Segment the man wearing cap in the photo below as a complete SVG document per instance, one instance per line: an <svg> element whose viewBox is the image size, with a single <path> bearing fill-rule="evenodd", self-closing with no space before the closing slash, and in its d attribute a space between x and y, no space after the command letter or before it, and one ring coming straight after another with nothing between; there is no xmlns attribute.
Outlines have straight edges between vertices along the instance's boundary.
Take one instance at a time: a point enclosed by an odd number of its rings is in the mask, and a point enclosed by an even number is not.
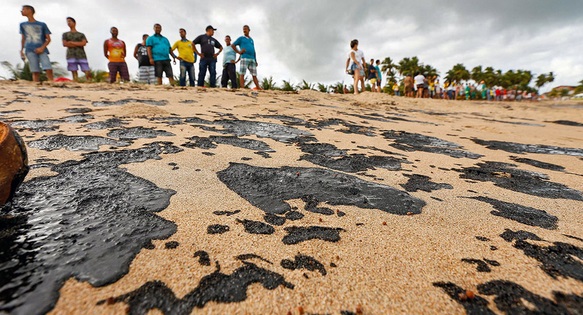
<svg viewBox="0 0 583 315"><path fill-rule="evenodd" d="M194 47L194 52L201 57L199 64L199 73L197 85L203 87L207 69L208 68L210 75L210 87L216 87L216 68L217 56L222 52L223 48L219 41L212 37L216 29L210 25L206 27L206 33L198 36L194 39L193 44L196 45L200 45L201 52L198 52L195 45ZM215 48L220 50L215 54Z"/></svg>

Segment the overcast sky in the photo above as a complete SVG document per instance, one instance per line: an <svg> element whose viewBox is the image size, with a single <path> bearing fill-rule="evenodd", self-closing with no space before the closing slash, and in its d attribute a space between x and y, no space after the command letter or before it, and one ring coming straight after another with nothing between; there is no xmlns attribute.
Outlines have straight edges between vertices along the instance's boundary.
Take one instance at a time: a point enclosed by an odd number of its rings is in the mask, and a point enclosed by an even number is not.
<svg viewBox="0 0 583 315"><path fill-rule="evenodd" d="M102 52L103 41L110 37L109 30L111 26L119 27L119 39L125 40L130 57L126 58L132 75L137 74L137 62L131 55L142 34L153 34L153 23L160 23L163 27L162 34L173 43L179 39L178 28L186 28L190 40L203 33L206 26L211 23L216 29L215 37L224 44L224 36L228 34L234 39L242 34L242 25L249 23L257 50L259 78L273 76L280 86L282 80L330 83L351 80L343 73L351 39L357 38L367 60L390 57L397 62L403 58L417 56L422 63L433 65L443 76L454 64L463 63L469 71L476 65L489 66L506 71L510 69L530 70L536 75L553 71L556 81L542 89L545 91L556 85L576 85L583 77L583 0L441 0L392 1L386 0L352 1L342 0L294 0L216 1L102 0L31 0L27 2L3 0L0 39L0 61L6 60L14 64L21 62L19 56L20 42L19 23L26 20L19 12L23 4L33 5L36 10L35 18L48 24L53 40L49 46L51 59L66 67L65 50L61 43L61 33L68 31L66 16L76 18L78 31L85 33L89 41L86 50L90 66L95 69L107 70L107 62ZM2 68L0 76L8 75Z"/></svg>

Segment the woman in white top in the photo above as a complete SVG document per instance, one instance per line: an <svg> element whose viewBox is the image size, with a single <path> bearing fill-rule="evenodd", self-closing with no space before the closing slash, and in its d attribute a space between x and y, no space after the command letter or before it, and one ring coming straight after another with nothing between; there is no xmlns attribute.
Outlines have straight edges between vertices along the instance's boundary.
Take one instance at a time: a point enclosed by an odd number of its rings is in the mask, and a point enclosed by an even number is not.
<svg viewBox="0 0 583 315"><path fill-rule="evenodd" d="M352 50L350 51L349 56L346 62L346 68L347 73L353 72L354 84L354 94L359 94L358 85L359 80L361 84L361 91L365 91L364 79L365 75L364 67L366 66L364 55L362 51L358 50L358 40L353 39L350 44Z"/></svg>

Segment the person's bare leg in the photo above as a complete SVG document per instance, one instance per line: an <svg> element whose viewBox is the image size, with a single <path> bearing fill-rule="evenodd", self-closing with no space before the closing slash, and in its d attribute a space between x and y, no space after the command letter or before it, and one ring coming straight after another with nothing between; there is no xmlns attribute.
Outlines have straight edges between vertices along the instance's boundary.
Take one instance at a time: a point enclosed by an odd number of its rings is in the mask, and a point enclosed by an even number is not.
<svg viewBox="0 0 583 315"><path fill-rule="evenodd" d="M157 80L157 85L162 85L162 77L158 77Z"/></svg>
<svg viewBox="0 0 583 315"><path fill-rule="evenodd" d="M38 72L33 72L32 74L33 82L39 82L40 80L40 73Z"/></svg>
<svg viewBox="0 0 583 315"><path fill-rule="evenodd" d="M170 84L170 85L174 85L175 83L174 79L172 78L174 77L168 77Z"/></svg>
<svg viewBox="0 0 583 315"><path fill-rule="evenodd" d="M86 82L90 83L88 82L92 82L92 78L91 73L90 71L87 71L85 72Z"/></svg>
<svg viewBox="0 0 583 315"><path fill-rule="evenodd" d="M49 82L52 82L54 80L53 71L52 69L48 69L50 70L46 70L47 78Z"/></svg>
<svg viewBox="0 0 583 315"><path fill-rule="evenodd" d="M73 81L77 82L78 80L78 72L76 71L71 71L73 79Z"/></svg>
<svg viewBox="0 0 583 315"><path fill-rule="evenodd" d="M256 76L253 76L253 80L256 87L256 89L262 90L262 89L259 85L259 84L258 80Z"/></svg>
<svg viewBox="0 0 583 315"><path fill-rule="evenodd" d="M245 83L244 76L242 73L239 77L240 85L239 83L239 88L245 88Z"/></svg>
<svg viewBox="0 0 583 315"><path fill-rule="evenodd" d="M359 94L358 88L358 84L360 80L360 74L355 71L354 76L354 94Z"/></svg>

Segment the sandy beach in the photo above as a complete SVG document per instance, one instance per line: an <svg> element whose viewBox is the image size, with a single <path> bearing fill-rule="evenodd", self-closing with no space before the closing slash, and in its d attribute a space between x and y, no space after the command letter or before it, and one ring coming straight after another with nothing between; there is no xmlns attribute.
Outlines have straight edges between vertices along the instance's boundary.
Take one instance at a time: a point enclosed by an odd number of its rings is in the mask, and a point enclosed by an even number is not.
<svg viewBox="0 0 583 315"><path fill-rule="evenodd" d="M0 120L9 123L26 142L31 169L14 200L1 211L0 311L16 314L332 314L510 314L532 311L549 314L581 314L583 301L583 103L566 101L514 102L452 101L404 98L366 92L359 95L326 94L314 91L290 92L184 88L130 84L42 84L0 81Z"/></svg>

